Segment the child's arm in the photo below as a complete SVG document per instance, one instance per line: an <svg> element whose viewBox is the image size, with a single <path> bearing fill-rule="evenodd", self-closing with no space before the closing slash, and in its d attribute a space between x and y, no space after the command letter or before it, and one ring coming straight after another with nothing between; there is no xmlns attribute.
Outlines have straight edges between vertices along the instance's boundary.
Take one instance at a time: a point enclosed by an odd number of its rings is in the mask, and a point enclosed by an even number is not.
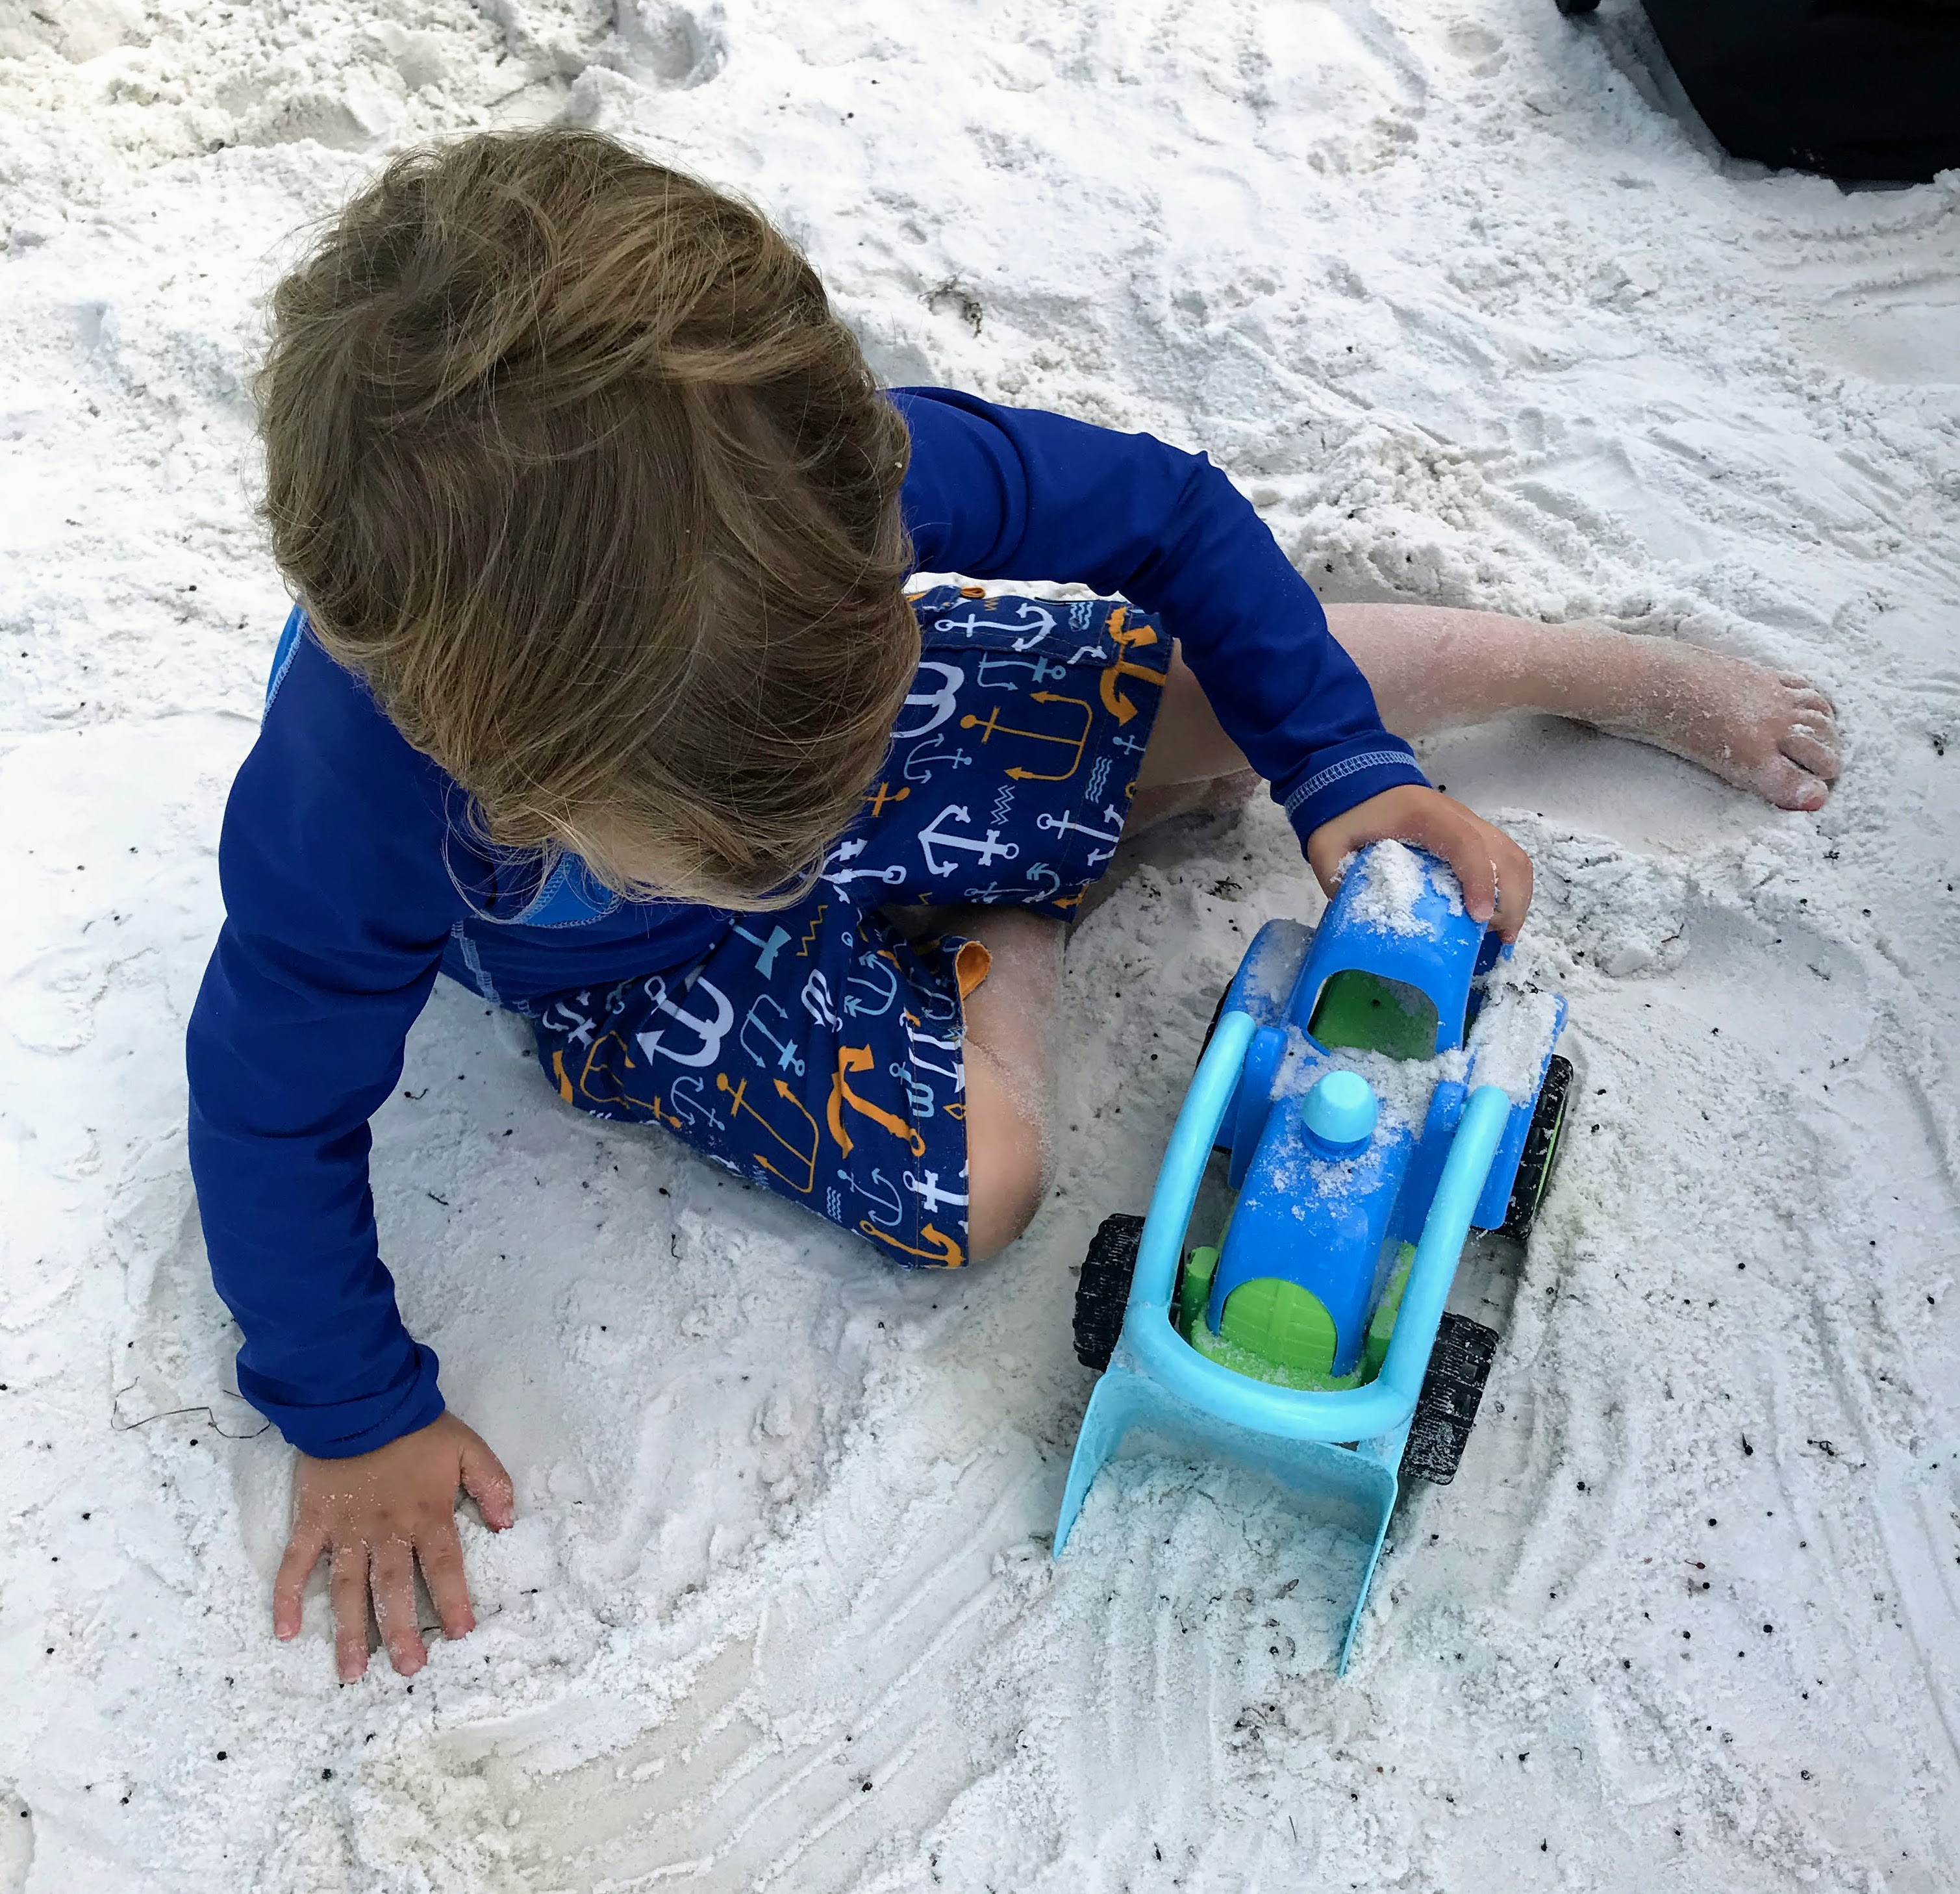
<svg viewBox="0 0 1960 1894"><path fill-rule="evenodd" d="M404 1328L379 1250L368 1176L368 1119L397 1082L406 1034L427 999L459 900L443 867L444 812L426 766L317 648L304 643L231 794L220 854L228 915L187 1033L191 1157L214 1282L243 1331L237 1362L239 1390L300 1450L293 1544L281 1576L280 1628L294 1631L309 1532L326 1521L344 1676L364 1667L368 1568L397 1667L420 1661L420 1638L390 1587L405 1543L420 1545L447 1628L466 1629L467 1602L444 1577L455 1494L465 1469L493 1525L508 1520L508 1482L460 1422L444 1422L435 1355ZM404 1523L419 1521L429 1536L404 1540Z"/></svg>
<svg viewBox="0 0 1960 1894"><path fill-rule="evenodd" d="M922 569L1080 581L1164 614L1224 727L1284 807L1322 884L1329 887L1350 848L1383 836L1419 842L1445 856L1459 874L1471 912L1514 935L1529 898L1529 864L1502 833L1428 785L1407 743L1383 730L1367 680L1329 633L1320 603L1250 505L1209 461L1142 435L1123 435L1039 411L1007 409L949 390L900 390L893 395L912 431L915 458L905 485L907 517Z"/></svg>
<svg viewBox="0 0 1960 1894"><path fill-rule="evenodd" d="M433 1420L441 1410L435 1358L402 1328L379 1248L368 1176L368 1119L390 1095L400 1071L406 1036L431 992L450 920L440 890L429 888L424 858L441 861L437 817L395 789L384 750L376 768L339 707L296 689L290 679L233 785L221 840L220 868L227 914L186 1033L190 1156L213 1279L243 1332L237 1364L240 1392L301 1450L324 1457L357 1455ZM298 663L330 662L310 647Z"/></svg>

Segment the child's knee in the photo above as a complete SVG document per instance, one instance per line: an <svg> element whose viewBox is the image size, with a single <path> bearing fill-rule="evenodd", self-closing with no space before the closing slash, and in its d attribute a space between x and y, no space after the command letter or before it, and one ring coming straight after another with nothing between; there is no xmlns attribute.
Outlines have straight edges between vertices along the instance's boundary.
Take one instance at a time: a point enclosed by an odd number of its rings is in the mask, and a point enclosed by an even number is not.
<svg viewBox="0 0 1960 1894"><path fill-rule="evenodd" d="M1012 1068L986 1049L969 1042L966 1057L968 1163L968 1249L972 1260L982 1260L1004 1248L1023 1233L1045 1195L1050 1179L1049 1105L1045 1074Z"/></svg>

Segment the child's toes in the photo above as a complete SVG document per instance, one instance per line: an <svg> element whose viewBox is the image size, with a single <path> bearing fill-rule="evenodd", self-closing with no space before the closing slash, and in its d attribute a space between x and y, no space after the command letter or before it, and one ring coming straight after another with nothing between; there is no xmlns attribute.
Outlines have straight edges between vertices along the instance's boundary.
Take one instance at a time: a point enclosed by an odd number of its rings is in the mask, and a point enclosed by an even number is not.
<svg viewBox="0 0 1960 1894"><path fill-rule="evenodd" d="M1798 724L1792 726L1785 734L1779 746L1782 756L1807 772L1827 783L1834 781L1841 770L1839 753L1834 742L1810 726Z"/></svg>
<svg viewBox="0 0 1960 1894"><path fill-rule="evenodd" d="M1813 812L1822 808L1831 794L1829 783L1786 756L1779 756L1764 772L1761 785L1761 792L1774 807L1789 810Z"/></svg>

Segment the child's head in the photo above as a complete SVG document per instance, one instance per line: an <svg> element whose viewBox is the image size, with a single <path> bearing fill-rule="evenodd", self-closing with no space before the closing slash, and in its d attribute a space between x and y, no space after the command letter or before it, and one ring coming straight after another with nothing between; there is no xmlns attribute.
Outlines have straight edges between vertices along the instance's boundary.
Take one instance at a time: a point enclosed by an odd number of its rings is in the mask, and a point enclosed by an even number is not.
<svg viewBox="0 0 1960 1894"><path fill-rule="evenodd" d="M806 260L753 209L595 135L557 132L479 137L398 159L348 206L274 296L275 336L259 389L275 552L328 651L364 677L397 727L472 793L491 839L511 847L576 848L618 886L749 906L803 873L851 818L880 761L918 659L917 630L902 594L909 552L898 508L907 436Z"/></svg>

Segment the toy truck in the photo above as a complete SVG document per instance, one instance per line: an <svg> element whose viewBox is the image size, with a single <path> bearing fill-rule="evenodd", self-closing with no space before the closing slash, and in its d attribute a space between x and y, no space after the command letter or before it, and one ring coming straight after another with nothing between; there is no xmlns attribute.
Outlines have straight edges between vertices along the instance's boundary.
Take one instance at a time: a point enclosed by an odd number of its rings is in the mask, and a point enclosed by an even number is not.
<svg viewBox="0 0 1960 1894"><path fill-rule="evenodd" d="M1491 1326L1446 1306L1472 1230L1526 1237L1551 1174L1573 1070L1555 1049L1565 1023L1564 1001L1494 979L1509 950L1468 916L1447 865L1395 842L1379 842L1359 856L1317 928L1277 920L1262 928L1228 987L1172 1133L1146 1218L1110 1217L1093 1240L1078 1282L1074 1334L1079 1358L1099 1371L1071 1464L1054 1542L1058 1558L1098 1469L1130 1437L1231 1459L1274 1476L1357 1536L1366 1552L1337 1667L1344 1673L1403 1475L1447 1484L1457 1469L1500 1338ZM1185 1249L1201 1183L1221 1159L1229 1207L1211 1240Z"/></svg>

